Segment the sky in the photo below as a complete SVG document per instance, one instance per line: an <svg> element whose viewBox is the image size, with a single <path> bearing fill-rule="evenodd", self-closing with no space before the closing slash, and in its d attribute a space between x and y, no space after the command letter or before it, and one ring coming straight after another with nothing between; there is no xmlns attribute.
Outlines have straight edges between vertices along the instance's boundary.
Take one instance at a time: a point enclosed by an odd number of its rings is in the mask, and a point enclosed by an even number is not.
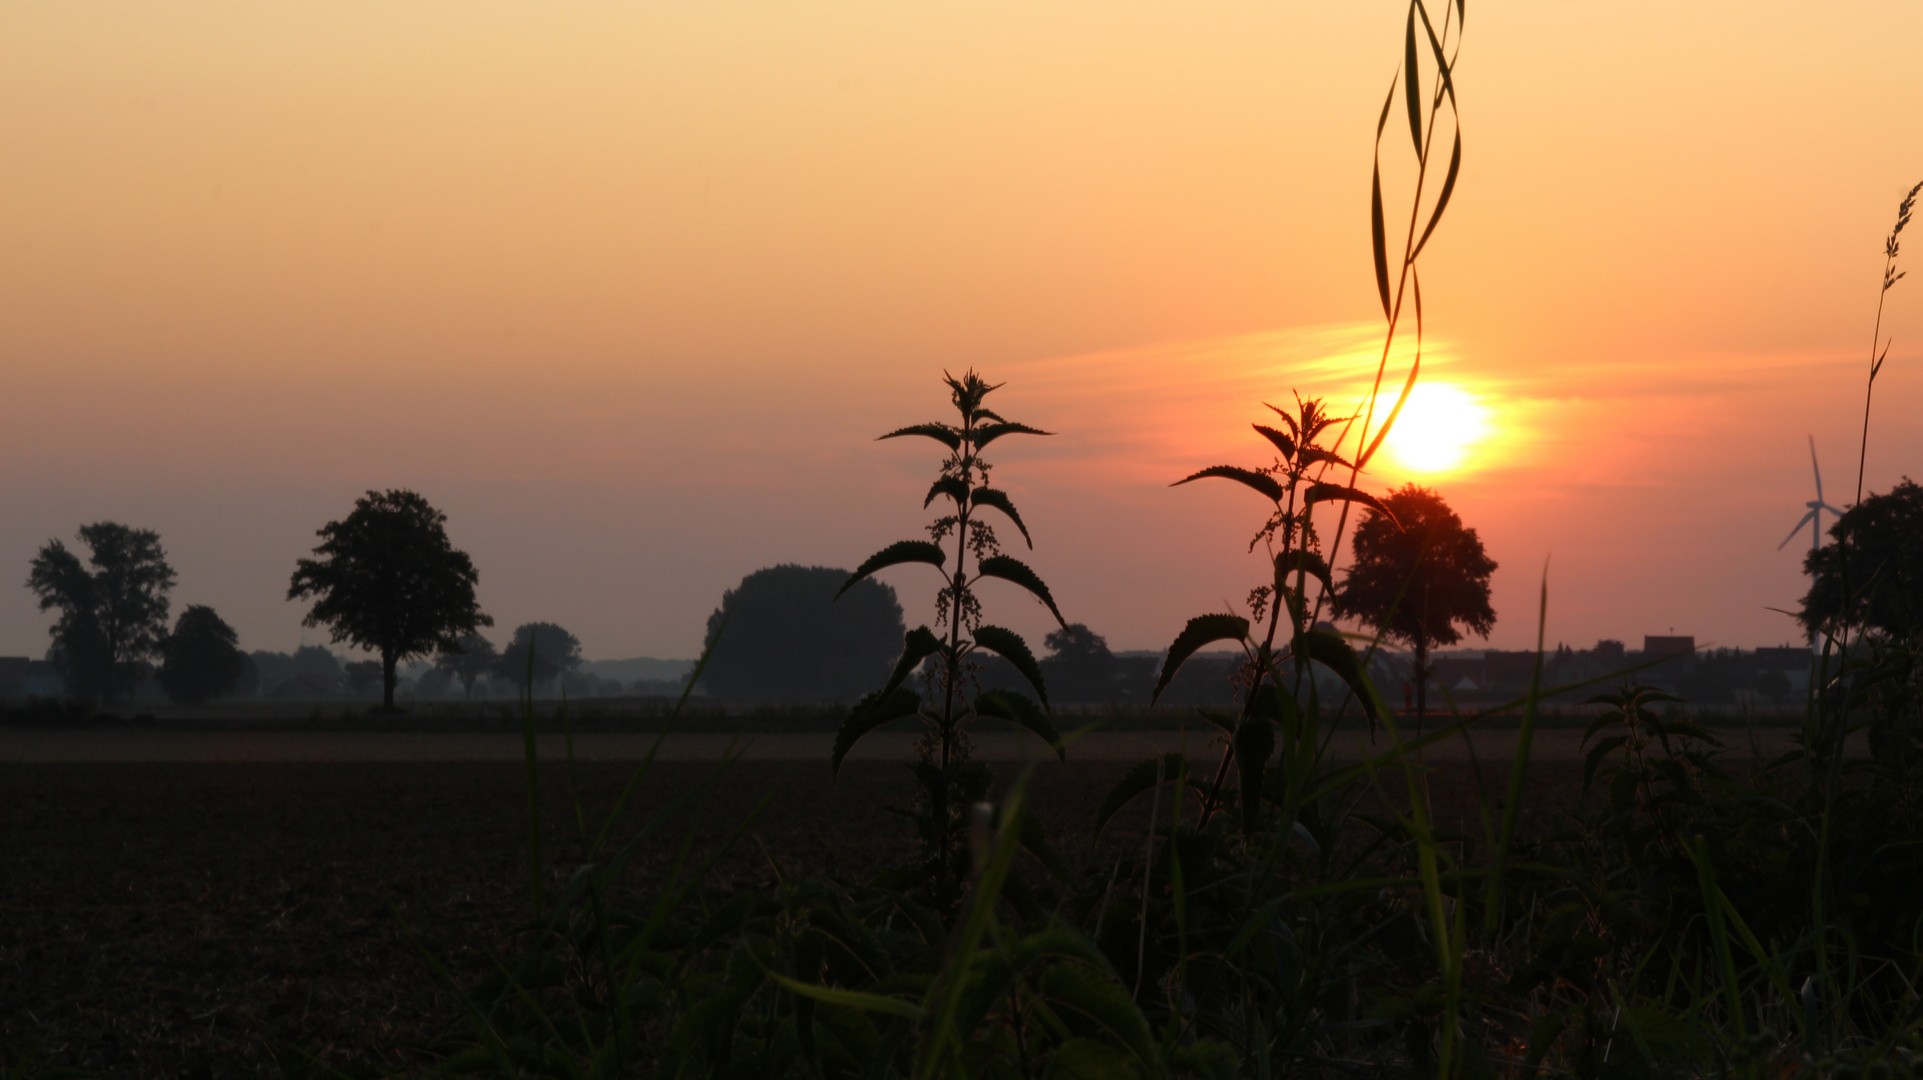
<svg viewBox="0 0 1923 1080"><path fill-rule="evenodd" d="M996 444L992 458L1036 540L1018 553L1050 583L1064 612L1122 648L1161 648L1190 616L1235 605L1264 574L1246 546L1266 506L1233 484L1168 485L1207 464L1268 464L1251 424L1296 393L1350 404L1375 369L1385 330L1370 267L1368 203L1375 121L1400 57L1405 7L1395 3L1027 4L245 4L184 1L165 5L8 4L0 13L0 654L42 654L49 622L23 584L38 547L99 519L158 530L179 576L174 604L211 603L254 649L325 641L284 598L295 560L368 489L413 488L447 513L451 538L474 557L497 638L522 621L560 622L596 657L693 655L724 589L776 562L850 567L892 540L919 536L935 444L873 437L945 413L942 372L976 368L998 383L997 411L1057 434ZM1456 69L1464 159L1452 204L1422 260L1430 420L1470 441L1446 468L1416 445L1382 455L1361 482L1379 492L1413 479L1440 490L1495 557L1493 648L1674 633L1741 648L1791 640L1805 538L1776 550L1812 496L1812 437L1831 503L1853 499L1883 247L1900 195L1923 176L1923 6L1904 4L1475 2ZM1923 278L1890 290L1881 325L1895 340L1876 391L1863 475L1874 492L1923 467ZM1049 621L1026 595L987 585L990 618L1038 636ZM1407 213L1410 146L1393 121L1383 142L1388 204ZM891 569L911 625L933 616L928 571Z"/></svg>

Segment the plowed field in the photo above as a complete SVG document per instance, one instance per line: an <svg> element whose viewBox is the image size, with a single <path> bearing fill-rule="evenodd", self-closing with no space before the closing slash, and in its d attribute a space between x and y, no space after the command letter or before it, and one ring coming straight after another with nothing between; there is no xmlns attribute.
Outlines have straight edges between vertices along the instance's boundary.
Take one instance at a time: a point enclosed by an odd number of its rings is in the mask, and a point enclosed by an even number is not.
<svg viewBox="0 0 1923 1080"><path fill-rule="evenodd" d="M488 968L485 951L526 913L526 772L518 763L324 763L0 764L0 1066L75 1067L118 1076L171 1077L273 1075L275 1046L299 1046L330 1061L394 1067L425 1061L405 1048L456 1029L461 1021L454 997L437 982L416 946L425 946L463 980ZM704 803L701 834L718 839L772 789L776 795L750 831L788 873L860 875L894 859L907 842L907 824L889 810L911 800L907 770L897 762L854 761L833 786L819 762L744 761ZM1032 796L1059 849L1081 866L1112 852L1119 835L1092 844L1092 812L1127 763L1103 761L1043 765ZM564 769L543 766L544 853L556 877L571 867L577 846ZM1574 804L1580 773L1572 762L1536 764L1528 804L1535 829ZM710 771L706 763L659 764L628 818L635 822ZM1466 764L1439 765L1433 786L1441 815L1468 824L1475 816L1475 788ZM594 761L580 767L577 783L591 823L611 804L632 766ZM772 876L760 844L749 841L723 859L711 884L718 890L766 884ZM635 889L646 893L682 833L646 845Z"/></svg>

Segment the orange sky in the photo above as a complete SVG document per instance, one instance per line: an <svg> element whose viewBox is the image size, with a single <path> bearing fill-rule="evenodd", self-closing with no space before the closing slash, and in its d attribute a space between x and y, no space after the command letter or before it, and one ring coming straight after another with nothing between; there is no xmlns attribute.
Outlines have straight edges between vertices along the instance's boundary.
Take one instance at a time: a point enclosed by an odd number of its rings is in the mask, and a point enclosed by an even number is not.
<svg viewBox="0 0 1923 1080"><path fill-rule="evenodd" d="M366 487L413 486L443 508L482 572L482 603L505 625L546 618L576 630L592 656L690 655L722 589L782 560L845 566L919 527L930 454L871 435L940 413L939 372L973 365L1006 382L999 407L1062 434L1005 448L998 480L1018 496L1063 609L1122 647L1160 647L1187 617L1244 594L1256 575L1242 549L1262 507L1228 485L1165 488L1195 466L1257 461L1260 400L1351 393L1379 328L1366 242L1372 124L1400 51L1398 4L908 5L878 3L690 5L329 4L11 5L0 11L0 452L7 466L0 562L22 580L36 546L99 518L159 529L181 575L175 603L213 603L255 648L292 648L301 611L281 600L293 563ZM1810 496L1805 435L1815 435L1833 502L1849 497L1881 246L1900 192L1923 175L1923 8L1912 5L1478 3L1461 58L1465 172L1423 276L1436 377L1487 403L1495 433L1461 472L1433 479L1497 557L1498 646L1533 642L1535 584L1550 559L1551 641L1675 631L1745 647L1795 636L1775 607L1801 595L1798 557L1774 550ZM1923 278L1890 293L1891 358L1879 389L1868 486L1922 472ZM0 653L42 653L47 623L23 588L0 608ZM912 621L926 617L926 582L896 575ZM1031 604L1008 596L1009 623L1040 632Z"/></svg>

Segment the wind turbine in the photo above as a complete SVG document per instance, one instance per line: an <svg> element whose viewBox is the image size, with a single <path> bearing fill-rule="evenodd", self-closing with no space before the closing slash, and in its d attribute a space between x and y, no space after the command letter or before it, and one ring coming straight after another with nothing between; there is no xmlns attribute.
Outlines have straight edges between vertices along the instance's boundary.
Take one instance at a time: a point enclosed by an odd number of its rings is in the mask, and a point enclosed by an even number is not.
<svg viewBox="0 0 1923 1080"><path fill-rule="evenodd" d="M1821 477L1812 436L1809 436L1809 443L1816 488L1816 499L1805 504L1809 511L1797 523L1779 546L1778 551L1782 550L1795 537L1805 523L1809 523L1812 528L1812 551L1819 550L1821 546L1820 514L1826 510L1840 517L1843 511L1825 502L1823 498Z"/></svg>

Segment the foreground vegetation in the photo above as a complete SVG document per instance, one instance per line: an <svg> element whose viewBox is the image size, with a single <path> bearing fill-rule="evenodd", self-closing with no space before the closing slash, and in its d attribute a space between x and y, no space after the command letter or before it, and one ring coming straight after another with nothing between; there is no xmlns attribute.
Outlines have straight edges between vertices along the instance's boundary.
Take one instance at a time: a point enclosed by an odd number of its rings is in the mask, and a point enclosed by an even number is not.
<svg viewBox="0 0 1923 1080"><path fill-rule="evenodd" d="M1246 611L1195 617L1171 644L1157 692L1201 646L1228 641L1244 651L1234 709L1200 714L1221 731L1211 758L1171 753L1129 771L1100 806L1096 828L1120 828L1118 810L1147 801L1148 819L1121 856L1076 875L1052 850L1027 798L1048 766L1030 766L997 805L965 732L981 718L1012 722L1073 756L1077 733L1057 734L1041 672L1019 637L982 621L975 583L1001 576L1057 608L1039 576L1003 553L972 511L987 505L1027 532L977 456L991 436L1032 432L982 408L990 385L973 376L948 380L961 423L899 430L940 440L950 453L927 499L953 503L925 541L902 541L870 558L849 584L888 564L926 562L944 574L938 628L910 630L895 674L845 719L834 758L880 723L905 718L925 726L917 807L896 868L864 881L782 873L770 890L711 891L704 876L727 846L698 848L684 818L703 802L699 788L653 814L624 848L609 847L628 795L597 825L577 813L581 865L557 893L543 885L531 703L524 713L529 769L528 922L507 944L493 978L461 988L471 1028L444 1045L438 1072L522 1076L894 1077L1663 1076L1910 1076L1923 1038L1923 626L1856 603L1900 576L1838 538L1835 604L1803 615L1821 639L1796 748L1770 761L1740 760L1631 672L1596 692L1583 773L1595 806L1552 829L1523 828L1532 736L1543 697L1578 688L1543 686L1540 635L1536 678L1520 701L1408 735L1369 678L1369 651L1322 628L1352 507L1372 537L1407 533L1390 508L1356 485L1421 369L1420 255L1447 206L1459 169L1453 66L1464 7L1410 4L1402 66L1378 119L1377 138L1406 110L1418 176L1399 257L1393 259L1379 169L1372 194L1375 277L1387 324L1378 392L1398 330L1412 321L1416 356L1400 392L1346 418L1302 399L1259 432L1276 453L1266 468L1210 467L1188 477L1229 479L1264 495L1275 508L1256 535L1275 571L1251 591ZM1477 767L1481 827L1448 832L1432 816L1423 752L1514 709L1522 715L1513 759ZM635 843L679 826L689 831L668 881L645 897L626 888ZM1380 733L1379 753L1356 765L1330 758L1331 733L1358 716ZM1036 697L980 688L976 650L1013 662ZM1401 599L1379 581L1376 625L1392 629ZM1845 761L1845 739L1867 729L1871 756ZM1908 200L1887 243L1889 289ZM648 784L652 754L627 787Z"/></svg>

